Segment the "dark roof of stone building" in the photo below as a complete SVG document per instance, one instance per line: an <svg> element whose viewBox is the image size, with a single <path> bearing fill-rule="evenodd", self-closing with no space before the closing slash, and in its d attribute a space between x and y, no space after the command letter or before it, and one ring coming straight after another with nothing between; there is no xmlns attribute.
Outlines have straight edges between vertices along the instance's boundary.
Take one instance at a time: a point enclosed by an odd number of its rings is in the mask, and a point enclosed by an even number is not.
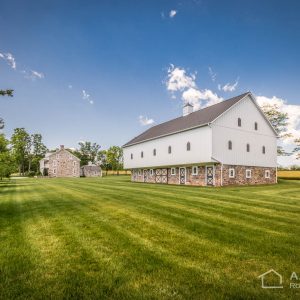
<svg viewBox="0 0 300 300"><path fill-rule="evenodd" d="M141 134L131 140L122 146L124 147L131 146L129 145L140 143L144 141L153 139L158 137L167 135L186 130L197 127L201 127L210 123L236 103L242 99L247 95L251 93L249 92L237 96L229 99L202 109L191 113L185 116L182 116L163 123L157 125L150 128Z"/></svg>

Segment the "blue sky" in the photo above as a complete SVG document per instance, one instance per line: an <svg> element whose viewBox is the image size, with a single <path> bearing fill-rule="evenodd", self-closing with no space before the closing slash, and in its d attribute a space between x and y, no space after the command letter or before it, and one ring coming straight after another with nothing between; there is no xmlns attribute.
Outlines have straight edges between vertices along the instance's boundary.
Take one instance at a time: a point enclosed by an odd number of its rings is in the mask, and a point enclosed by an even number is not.
<svg viewBox="0 0 300 300"><path fill-rule="evenodd" d="M203 97L204 91L210 91L212 95L225 99L250 90L256 95L272 100L283 99L291 111L299 107L300 54L300 1L198 1L194 0L178 1L28 1L0 0L0 88L14 88L16 97L9 99L1 99L0 112L6 123L5 132L10 135L14 127L25 127L29 131L42 133L48 147L54 148L61 144L74 148L80 140L96 141L104 148L114 144L121 145L148 127L141 125L141 121L158 123L181 115L182 90L172 91L167 87L173 70L184 70L184 76L191 77ZM203 104L207 99L197 99ZM224 89L225 84L233 89ZM8 55L12 54L14 62Z"/></svg>

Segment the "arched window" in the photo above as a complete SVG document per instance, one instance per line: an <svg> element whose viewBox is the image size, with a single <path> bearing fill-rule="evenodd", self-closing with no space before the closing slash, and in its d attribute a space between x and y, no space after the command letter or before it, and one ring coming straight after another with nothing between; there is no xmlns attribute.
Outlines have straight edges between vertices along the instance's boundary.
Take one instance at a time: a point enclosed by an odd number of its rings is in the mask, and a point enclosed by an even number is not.
<svg viewBox="0 0 300 300"><path fill-rule="evenodd" d="M171 154L172 150L170 145L168 148L168 153Z"/></svg>
<svg viewBox="0 0 300 300"><path fill-rule="evenodd" d="M131 152L131 159L133 159L133 154Z"/></svg>
<svg viewBox="0 0 300 300"><path fill-rule="evenodd" d="M187 151L190 151L191 147L190 141L189 143L188 141L186 148L187 146Z"/></svg>
<svg viewBox="0 0 300 300"><path fill-rule="evenodd" d="M143 158L144 157L143 152L142 150L141 152L141 158Z"/></svg>
<svg viewBox="0 0 300 300"><path fill-rule="evenodd" d="M238 126L241 127L241 118L238 118Z"/></svg>
<svg viewBox="0 0 300 300"><path fill-rule="evenodd" d="M156 149L153 149L153 156L156 156Z"/></svg>
<svg viewBox="0 0 300 300"><path fill-rule="evenodd" d="M258 130L258 123L256 122L255 121L254 126L255 130Z"/></svg>
<svg viewBox="0 0 300 300"><path fill-rule="evenodd" d="M265 146L262 146L262 153L265 154L266 152Z"/></svg>
<svg viewBox="0 0 300 300"><path fill-rule="evenodd" d="M231 150L232 150L232 141L229 140L228 143L228 149Z"/></svg>
<svg viewBox="0 0 300 300"><path fill-rule="evenodd" d="M250 152L250 144L247 144L246 147L247 152Z"/></svg>

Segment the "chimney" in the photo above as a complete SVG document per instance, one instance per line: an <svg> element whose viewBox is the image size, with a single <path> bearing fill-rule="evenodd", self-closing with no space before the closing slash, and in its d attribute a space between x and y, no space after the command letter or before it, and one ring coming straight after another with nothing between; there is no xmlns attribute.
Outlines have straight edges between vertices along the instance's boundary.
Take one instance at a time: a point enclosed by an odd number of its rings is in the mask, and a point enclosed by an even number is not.
<svg viewBox="0 0 300 300"><path fill-rule="evenodd" d="M60 145L60 150L63 150L64 149L64 145Z"/></svg>
<svg viewBox="0 0 300 300"><path fill-rule="evenodd" d="M189 114L193 112L193 105L188 102L184 104L183 109L183 116L189 115Z"/></svg>

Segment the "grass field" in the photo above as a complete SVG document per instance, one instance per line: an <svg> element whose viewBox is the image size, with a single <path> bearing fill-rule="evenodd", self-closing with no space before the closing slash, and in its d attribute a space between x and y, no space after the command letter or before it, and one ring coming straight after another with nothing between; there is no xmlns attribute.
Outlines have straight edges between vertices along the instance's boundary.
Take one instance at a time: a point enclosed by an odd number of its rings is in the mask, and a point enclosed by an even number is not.
<svg viewBox="0 0 300 300"><path fill-rule="evenodd" d="M300 171L288 171L282 170L284 171L278 171L278 177L281 178L294 179L292 178L299 179L300 181Z"/></svg>
<svg viewBox="0 0 300 300"><path fill-rule="evenodd" d="M109 176L104 178L84 179L27 179L0 182L0 299L182 299L300 299L300 289L289 289L289 278L294 271L300 276L300 180L283 180L276 186L216 188L203 188L130 183L128 176ZM261 288L258 276L271 268L283 274L284 288L271 290Z"/></svg>

